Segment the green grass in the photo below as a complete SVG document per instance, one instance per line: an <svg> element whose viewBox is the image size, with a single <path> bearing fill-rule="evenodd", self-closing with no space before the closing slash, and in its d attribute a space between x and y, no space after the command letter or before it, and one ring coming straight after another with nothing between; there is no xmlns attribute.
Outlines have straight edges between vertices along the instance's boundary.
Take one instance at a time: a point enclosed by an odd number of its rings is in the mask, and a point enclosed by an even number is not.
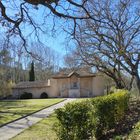
<svg viewBox="0 0 140 140"><path fill-rule="evenodd" d="M9 122L19 118L27 115L31 113L36 112L36 111L44 108L59 102L65 99L31 99L29 100L16 100L4 101L0 101L0 125L2 125Z"/></svg>
<svg viewBox="0 0 140 140"><path fill-rule="evenodd" d="M56 115L54 114L50 116L49 117L42 120L36 124L27 129L15 137L10 140L56 140L57 138L55 131L53 129L54 124L57 122Z"/></svg>
<svg viewBox="0 0 140 140"><path fill-rule="evenodd" d="M57 121L56 116L54 113L53 115L49 117L42 120L36 124L29 128L12 139L10 140L25 140L23 139L30 140L56 140L57 138L55 131L53 129L53 125L56 124ZM129 114L126 115L128 116L128 120L124 120L124 124L126 123L126 126L124 125L125 130L126 129L128 129L128 131L120 133L120 135L116 136L115 137L116 133L112 138L112 140L140 140L140 121L138 121L136 120L140 120L139 117L139 113L138 113L140 108L139 107L139 101L138 103L134 102L132 102L130 112L128 111ZM80 99L76 101L80 101L84 99ZM130 128L127 126L128 125L130 125ZM131 114L131 116L129 116L128 115ZM135 119L137 123L135 123ZM131 123L132 121L132 125ZM134 124L133 122L134 121Z"/></svg>

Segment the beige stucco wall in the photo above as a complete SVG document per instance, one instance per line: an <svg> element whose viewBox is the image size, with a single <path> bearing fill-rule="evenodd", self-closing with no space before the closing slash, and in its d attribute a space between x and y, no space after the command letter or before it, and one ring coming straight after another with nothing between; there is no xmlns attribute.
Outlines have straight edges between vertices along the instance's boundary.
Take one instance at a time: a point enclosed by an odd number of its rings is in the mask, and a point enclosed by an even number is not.
<svg viewBox="0 0 140 140"><path fill-rule="evenodd" d="M13 97L18 97L25 92L29 92L33 94L33 98L40 98L41 93L45 92L47 93L49 97L69 97L70 89L72 88L72 84L77 81L80 93L80 97L88 97L103 95L104 91L104 81L102 76L98 76L98 75L94 77L82 77L80 78L75 75L72 75L72 76L68 78L58 79L50 79L50 85L44 87L36 88L37 87L31 88L25 88L13 89Z"/></svg>
<svg viewBox="0 0 140 140"><path fill-rule="evenodd" d="M104 79L102 75L98 75L95 77L93 77L92 84L92 90L93 96L99 96L104 94Z"/></svg>
<svg viewBox="0 0 140 140"><path fill-rule="evenodd" d="M55 79L50 79L50 89L51 97L60 97L58 85L58 81Z"/></svg>
<svg viewBox="0 0 140 140"><path fill-rule="evenodd" d="M61 97L69 97L69 89L72 88L73 83L76 82L78 83L78 87L80 88L80 97L85 97L92 96L92 77L84 77L80 78L75 75L72 75L72 76L68 78L58 79L53 79L53 81L51 85L52 89L56 88L56 95L60 96ZM55 86L56 87L54 87L54 81L56 83ZM53 93L53 90L52 91Z"/></svg>
<svg viewBox="0 0 140 140"><path fill-rule="evenodd" d="M27 88L13 89L13 97L17 98L15 97L19 98L21 94L23 94L25 92L32 93L34 99L35 98L40 98L40 95L44 92L46 92L47 93L49 97L53 97L51 94L50 88L48 85L48 87L34 88Z"/></svg>
<svg viewBox="0 0 140 140"><path fill-rule="evenodd" d="M90 96L90 95L92 91L92 77L82 77L84 78L80 78L80 95L81 97L85 97Z"/></svg>
<svg viewBox="0 0 140 140"><path fill-rule="evenodd" d="M58 95L60 97L68 97L68 92L69 84L68 86L69 80L68 78L63 78L65 79L54 79L52 80L56 82L55 89L56 87L56 95ZM52 89L53 91L51 92L54 92L53 87ZM51 86L54 87L54 85ZM52 84L53 84L53 83L52 82Z"/></svg>
<svg viewBox="0 0 140 140"><path fill-rule="evenodd" d="M78 77L76 75L72 75L72 76L68 78L69 80L70 87L72 88L73 84L74 83L78 83L79 81Z"/></svg>

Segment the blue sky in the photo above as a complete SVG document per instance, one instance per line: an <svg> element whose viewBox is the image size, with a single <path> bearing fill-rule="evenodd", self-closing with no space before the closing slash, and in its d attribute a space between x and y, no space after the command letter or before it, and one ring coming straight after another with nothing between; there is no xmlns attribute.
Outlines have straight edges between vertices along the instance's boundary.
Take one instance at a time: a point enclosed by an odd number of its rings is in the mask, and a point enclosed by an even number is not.
<svg viewBox="0 0 140 140"><path fill-rule="evenodd" d="M48 35L47 34L42 36L45 36L43 37L44 39L42 41L45 45L53 49L62 55L65 55L66 53L66 41L65 43L66 39L65 41L66 35L64 32L62 32L58 34L56 33L58 35L54 36Z"/></svg>
<svg viewBox="0 0 140 140"><path fill-rule="evenodd" d="M54 35L52 31L53 24L53 20L54 16L51 15L47 16L46 15L50 13L49 9L43 6L39 5L38 8L34 6L30 5L25 5L28 6L29 13L31 17L35 22L40 24L43 23L44 23L45 28L41 27L43 28L41 29L45 29L45 34L39 31L39 36L40 40L45 46L49 47L54 50L59 54L60 61L60 65L63 66L63 56L68 52L67 43L68 43L66 40L67 35L66 32L63 31L63 28L67 29L65 22L62 18L55 17L54 22L55 20L55 29L56 31ZM26 23L21 24L20 27L25 37L28 36L28 40L27 39L28 44L31 44L31 42L37 42L37 40L35 34L33 34L29 36L28 35L32 32L33 28L33 27L29 25L30 24L26 22ZM12 8L16 4L17 7L19 7L20 2L16 0L14 1L9 1L12 3L11 7L8 8L6 9L7 14L11 16L11 18L16 20L18 16L18 9ZM8 28L5 26L2 27L0 24L1 31L4 36L4 32L6 32ZM72 44L69 46L73 47L74 45L73 43L69 43ZM14 36L11 38L15 40L15 37ZM18 40L17 38L15 42ZM6 6L6 3L5 4Z"/></svg>
<svg viewBox="0 0 140 140"><path fill-rule="evenodd" d="M65 43L66 34L63 30L62 32L62 26L65 27L65 25L63 19L61 19L57 17L55 17L55 28L56 32L55 36L51 31L53 26L53 17L52 15L48 16L46 16L50 11L46 7L39 5L37 9L35 6L29 5L28 6L29 14L31 17L35 22L40 24L45 23L43 28L43 26L42 25L42 29L45 29L45 34L39 31L39 35L40 41L46 45L46 46L51 48L53 49L62 55L62 56L66 54L66 41ZM33 28L28 24L30 23L25 23L20 26L23 34L25 35L25 39L30 32L32 32ZM14 19L18 18L16 16L14 17L13 15L16 15L18 10L14 10L14 8L9 7L6 12ZM31 41L35 42L34 41L36 42L36 38L34 34L32 34L28 39L29 45ZM6 31L6 27L2 27L1 30L1 32ZM16 1L16 6L17 4L19 7L20 2ZM15 5L15 3L13 2L12 3L14 7Z"/></svg>

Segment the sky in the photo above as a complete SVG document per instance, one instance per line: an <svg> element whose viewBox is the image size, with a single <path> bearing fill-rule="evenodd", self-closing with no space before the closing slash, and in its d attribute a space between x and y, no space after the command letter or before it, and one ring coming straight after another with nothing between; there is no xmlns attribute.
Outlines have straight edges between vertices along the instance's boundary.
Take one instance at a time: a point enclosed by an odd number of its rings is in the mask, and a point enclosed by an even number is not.
<svg viewBox="0 0 140 140"><path fill-rule="evenodd" d="M68 48L66 38L68 35L67 33L63 31L64 30L62 29L66 27L66 23L65 25L64 20L57 17L53 18L52 14L44 19L44 15L45 17L49 12L49 11L46 7L42 6L38 6L38 10L32 10L32 15L31 15L36 22L45 23L45 29L46 31L44 35L41 31L40 34L40 39L42 42L43 43L48 47L52 48L54 50L59 53L61 59L62 58L63 60L63 56L67 54L69 49ZM24 29L27 34L31 31L31 27L29 31L29 27ZM55 24L55 28L56 29L52 30L54 24ZM34 40L34 34L33 36L31 40ZM70 44L74 45L75 44L69 43ZM54 20L55 22L55 23L53 22ZM61 64L63 63L62 61ZM35 15L37 16L34 16Z"/></svg>
<svg viewBox="0 0 140 140"><path fill-rule="evenodd" d="M60 62L62 66L63 60L63 56L68 53L69 49L67 48L67 44L66 40L67 34L61 29L66 27L67 28L65 23L63 19L61 17L61 19L57 17L53 20L53 16L52 15L48 16L45 15L49 14L49 10L46 7L42 6L38 6L38 8L35 7L31 5L29 5L29 10L30 14L34 21L35 21L40 24L42 23L46 23L42 26L39 26L43 28L45 24L45 34L44 34L41 32L39 32L39 35L40 39L46 46L51 48L60 54L60 57L62 61ZM21 25L22 32L23 32L26 37L31 31L32 33L33 28L29 25L29 23L24 24L26 25ZM8 11L7 9L7 13L13 16L14 14L18 14L16 12L18 11L14 10L10 10L12 9L10 7ZM35 34L32 34L29 38L28 40L29 42L34 41L36 41L35 36ZM53 21L55 21L55 29L56 31L54 35L52 31L53 24L54 26ZM74 43L70 43L70 47L74 47ZM16 0L17 2L19 1L17 0Z"/></svg>
<svg viewBox="0 0 140 140"><path fill-rule="evenodd" d="M63 56L64 55L68 52L65 51L67 50L66 47L66 41L65 43L66 34L61 32L61 33L58 34L60 35L53 37L54 36L44 35L45 40L44 38L43 42L44 44L49 47L53 49Z"/></svg>
<svg viewBox="0 0 140 140"><path fill-rule="evenodd" d="M30 14L33 20L37 23L42 24L40 23L45 23L42 27L42 29L46 29L45 30L45 34L39 31L39 38L42 43L46 46L49 47L54 50L59 54L60 61L60 65L63 66L63 56L67 54L68 51L66 39L67 35L62 29L63 28L65 28L65 24L63 20L56 17L55 19L52 18L52 15L48 16L45 18L44 18L48 13L49 15L49 11L46 7L42 6L38 6L38 8L35 7L31 5L27 5L31 8L29 8ZM32 42L36 42L37 40L34 33L32 35L28 36L32 31L34 29L27 23L25 24L20 25L23 35L24 33L25 39L27 35L28 37L28 44L30 44ZM16 16L14 17L13 15L16 15L18 10L14 10L14 9L10 8L6 11L8 15L12 15L11 16L14 19L18 18ZM55 20L55 31L56 29L55 35L52 31L53 24L54 26L53 20ZM1 32L5 32L7 27L0 27L1 28ZM17 1L17 5L21 3ZM13 1L13 5L14 7L14 3ZM44 27L45 25L45 28Z"/></svg>
<svg viewBox="0 0 140 140"><path fill-rule="evenodd" d="M38 6L38 10L34 9L34 10L32 9L31 15L34 20L38 23L38 22L43 23L45 23L45 29L46 31L44 35L41 31L40 34L40 39L44 45L45 45L56 51L59 55L60 61L60 65L63 66L63 56L67 54L69 51L69 47L73 47L75 46L73 42L72 41L70 42L65 39L69 36L68 35L63 29L64 27L66 30L67 26L65 22L62 17L61 19L57 17L54 18L52 15L48 16L44 19L44 15L45 17L49 12L47 8L43 6ZM31 32L32 28L26 27L24 25L24 33L27 34L30 32ZM30 41L34 41L35 39L33 34ZM52 30L54 24L55 24L55 28L56 29ZM54 20L55 22L55 23L53 22ZM37 16L34 16L35 15Z"/></svg>

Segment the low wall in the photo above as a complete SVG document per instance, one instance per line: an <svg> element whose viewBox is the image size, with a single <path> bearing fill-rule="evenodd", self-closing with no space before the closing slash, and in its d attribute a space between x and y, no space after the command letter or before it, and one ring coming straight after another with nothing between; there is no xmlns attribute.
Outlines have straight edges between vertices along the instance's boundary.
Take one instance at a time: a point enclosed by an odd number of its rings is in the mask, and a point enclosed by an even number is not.
<svg viewBox="0 0 140 140"><path fill-rule="evenodd" d="M32 93L34 99L35 98L40 98L40 95L44 92L46 92L48 95L48 97L52 97L50 90L50 89L49 85L48 87L41 88L43 87L39 88L34 88L28 87L30 88L25 88L15 89L17 88L13 89L13 98L20 98L20 95L24 93L25 92Z"/></svg>

